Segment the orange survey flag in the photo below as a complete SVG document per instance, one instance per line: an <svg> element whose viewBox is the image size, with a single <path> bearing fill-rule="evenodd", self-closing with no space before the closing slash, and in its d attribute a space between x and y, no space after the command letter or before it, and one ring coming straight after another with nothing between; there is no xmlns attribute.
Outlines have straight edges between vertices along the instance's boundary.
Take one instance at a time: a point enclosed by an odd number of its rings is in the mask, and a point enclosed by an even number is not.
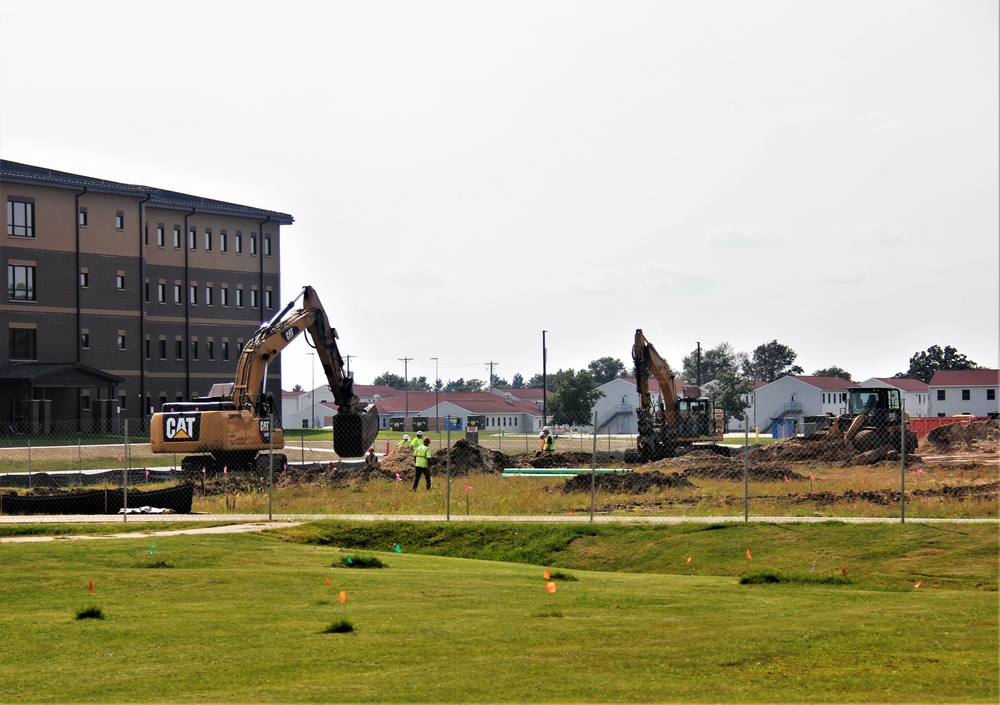
<svg viewBox="0 0 1000 705"><path fill-rule="evenodd" d="M328 586L332 586L332 584L329 577L327 575L325 579L326 581L326 583Z"/></svg>
<svg viewBox="0 0 1000 705"><path fill-rule="evenodd" d="M752 560L751 551L750 553L749 549L746 549L746 559L748 560Z"/></svg>
<svg viewBox="0 0 1000 705"><path fill-rule="evenodd" d="M91 578L88 582L88 592L92 593L93 591L92 579Z"/></svg>
<svg viewBox="0 0 1000 705"><path fill-rule="evenodd" d="M692 560L692 556L689 555L686 560L686 564L687 562L689 564Z"/></svg>
<svg viewBox="0 0 1000 705"><path fill-rule="evenodd" d="M346 590L341 590L340 593L339 597L341 604L346 603L347 599L347 595Z"/></svg>
<svg viewBox="0 0 1000 705"><path fill-rule="evenodd" d="M556 584L553 582L547 582L546 585L546 591L549 593L555 593L556 591Z"/></svg>
<svg viewBox="0 0 1000 705"><path fill-rule="evenodd" d="M550 577L550 573L548 569L545 569L543 575L544 579L549 580L551 576Z"/></svg>

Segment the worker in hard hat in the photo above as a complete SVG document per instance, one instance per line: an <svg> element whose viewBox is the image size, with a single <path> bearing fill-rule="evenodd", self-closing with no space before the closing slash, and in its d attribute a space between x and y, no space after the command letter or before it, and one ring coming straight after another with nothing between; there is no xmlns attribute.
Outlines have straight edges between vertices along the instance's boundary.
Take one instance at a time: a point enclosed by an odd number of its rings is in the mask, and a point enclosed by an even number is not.
<svg viewBox="0 0 1000 705"><path fill-rule="evenodd" d="M397 445L397 447L403 447L405 446L410 447L411 445L410 438L408 434L404 434L402 439Z"/></svg>
<svg viewBox="0 0 1000 705"><path fill-rule="evenodd" d="M554 437L549 428L547 426L542 429L542 451L554 451Z"/></svg>
<svg viewBox="0 0 1000 705"><path fill-rule="evenodd" d="M365 470L370 471L378 469L379 463L377 456L376 457L374 447L370 447L365 457Z"/></svg>
<svg viewBox="0 0 1000 705"><path fill-rule="evenodd" d="M431 482L429 468L429 463L431 456L430 441L432 440L428 437L423 437L421 445L414 449L415 469L415 475L412 490L417 491L421 475L424 475L426 479L426 488L429 492L431 488Z"/></svg>
<svg viewBox="0 0 1000 705"><path fill-rule="evenodd" d="M416 433L416 437L412 440L411 445L415 451L419 447L423 444L423 431L419 430Z"/></svg>

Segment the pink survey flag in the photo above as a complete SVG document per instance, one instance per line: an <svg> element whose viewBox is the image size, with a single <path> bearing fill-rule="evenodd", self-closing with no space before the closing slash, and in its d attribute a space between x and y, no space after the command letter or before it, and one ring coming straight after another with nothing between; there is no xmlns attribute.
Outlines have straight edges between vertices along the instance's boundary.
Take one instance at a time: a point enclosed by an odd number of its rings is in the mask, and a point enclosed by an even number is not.
<svg viewBox="0 0 1000 705"><path fill-rule="evenodd" d="M790 481L786 474L784 477L784 481L785 483L789 483Z"/></svg>
<svg viewBox="0 0 1000 705"><path fill-rule="evenodd" d="M921 468L916 468L915 472L918 474L925 474L925 471Z"/></svg>
<svg viewBox="0 0 1000 705"><path fill-rule="evenodd" d="M401 482L403 480L398 472L396 473L395 474L396 480L397 482Z"/></svg>
<svg viewBox="0 0 1000 705"><path fill-rule="evenodd" d="M206 468L204 465L201 470L203 474L203 476L206 472Z"/></svg>
<svg viewBox="0 0 1000 705"><path fill-rule="evenodd" d="M146 469L145 472L145 476L148 480L150 473L148 469Z"/></svg>
<svg viewBox="0 0 1000 705"><path fill-rule="evenodd" d="M224 474L227 474L228 466L224 466L223 471Z"/></svg>
<svg viewBox="0 0 1000 705"><path fill-rule="evenodd" d="M469 493L472 488L471 487L471 486L466 485L465 488L466 493Z"/></svg>
<svg viewBox="0 0 1000 705"><path fill-rule="evenodd" d="M814 476L812 472L809 473L809 478L811 481L814 480Z"/></svg>

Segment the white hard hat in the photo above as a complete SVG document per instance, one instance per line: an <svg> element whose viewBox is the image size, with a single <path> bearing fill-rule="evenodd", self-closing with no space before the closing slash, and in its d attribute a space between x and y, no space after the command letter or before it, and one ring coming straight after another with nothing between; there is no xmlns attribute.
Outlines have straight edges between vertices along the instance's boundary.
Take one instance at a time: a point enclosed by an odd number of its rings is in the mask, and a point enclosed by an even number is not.
<svg viewBox="0 0 1000 705"><path fill-rule="evenodd" d="M408 434L404 434L403 439L406 440L410 440L410 438Z"/></svg>
<svg viewBox="0 0 1000 705"><path fill-rule="evenodd" d="M419 431L418 429L417 434L418 437L423 435L423 433L420 429Z"/></svg>
<svg viewBox="0 0 1000 705"><path fill-rule="evenodd" d="M545 435L544 431L543 431L539 433L539 437L544 437Z"/></svg>
<svg viewBox="0 0 1000 705"><path fill-rule="evenodd" d="M544 426L542 430L545 432L550 431L550 429L548 426Z"/></svg>

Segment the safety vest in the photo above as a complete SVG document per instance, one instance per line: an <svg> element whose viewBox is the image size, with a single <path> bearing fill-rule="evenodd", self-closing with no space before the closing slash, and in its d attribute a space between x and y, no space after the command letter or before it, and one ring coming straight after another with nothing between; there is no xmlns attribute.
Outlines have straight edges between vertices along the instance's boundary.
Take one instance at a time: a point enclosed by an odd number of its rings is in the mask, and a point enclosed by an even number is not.
<svg viewBox="0 0 1000 705"><path fill-rule="evenodd" d="M550 433L545 436L543 443L543 451L550 451L554 450L554 436Z"/></svg>
<svg viewBox="0 0 1000 705"><path fill-rule="evenodd" d="M410 444L415 449L423 446L423 437L414 437Z"/></svg>
<svg viewBox="0 0 1000 705"><path fill-rule="evenodd" d="M416 448L414 452L416 467L421 468L429 468L429 460L431 456L431 450L429 445L422 445Z"/></svg>

